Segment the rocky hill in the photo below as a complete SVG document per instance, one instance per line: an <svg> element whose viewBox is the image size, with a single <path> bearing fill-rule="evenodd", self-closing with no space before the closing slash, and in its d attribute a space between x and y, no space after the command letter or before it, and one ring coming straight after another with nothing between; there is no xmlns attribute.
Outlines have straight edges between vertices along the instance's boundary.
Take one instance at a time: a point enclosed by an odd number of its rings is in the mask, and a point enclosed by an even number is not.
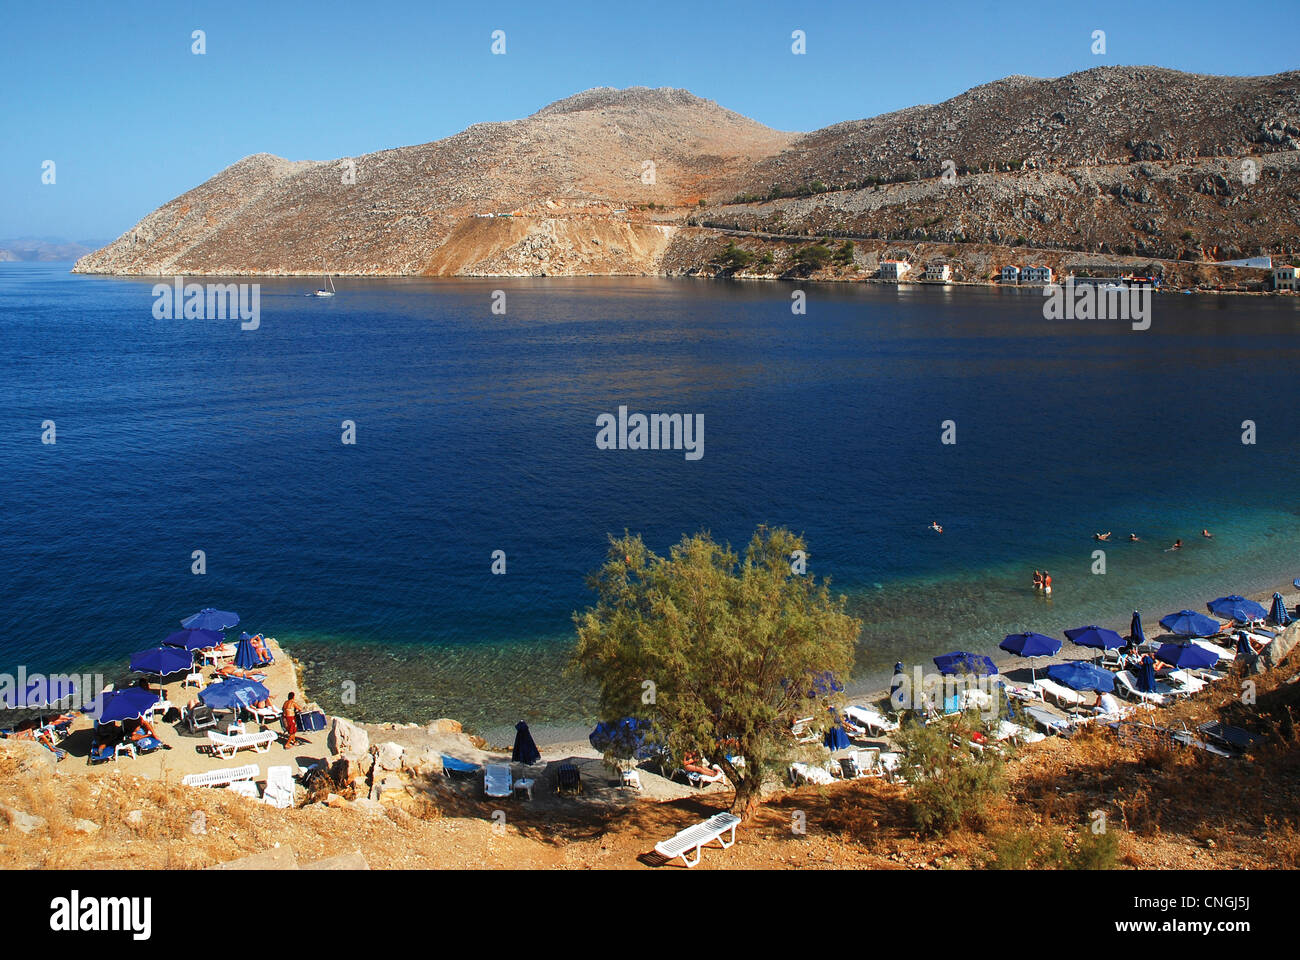
<svg viewBox="0 0 1300 960"><path fill-rule="evenodd" d="M945 101L798 135L775 131L682 90L596 88L559 101L522 120L479 124L445 140L329 162L293 162L263 154L247 158L151 214L115 242L77 262L78 272L157 275L210 274L528 275L708 272L726 230L797 237L839 236L866 240L1014 246L1204 262L1250 255L1300 253L1300 72L1264 77L1212 77L1150 67L1104 67L1056 79L1009 77Z"/></svg>

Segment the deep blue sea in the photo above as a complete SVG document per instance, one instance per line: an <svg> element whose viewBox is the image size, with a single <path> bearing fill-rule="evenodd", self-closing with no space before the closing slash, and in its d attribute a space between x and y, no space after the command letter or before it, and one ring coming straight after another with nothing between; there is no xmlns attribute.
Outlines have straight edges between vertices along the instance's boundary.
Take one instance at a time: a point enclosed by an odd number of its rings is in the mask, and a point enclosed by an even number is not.
<svg viewBox="0 0 1300 960"><path fill-rule="evenodd" d="M571 614L591 601L583 576L601 562L609 532L638 531L657 552L699 528L740 547L758 524L786 525L807 536L811 574L829 577L866 623L856 678L870 685L899 658L916 660L959 647L991 653L1005 632L1126 623L1135 607L1147 618L1300 577L1300 299L1159 295L1145 333L1121 321L1045 321L1036 291L807 284L807 315L791 315L789 283L651 279L338 280L335 299L309 298L315 280L261 280L261 327L245 332L235 320L154 320L152 280L74 276L66 264L0 263L0 669L121 671L130 652L153 644L203 605L239 611L246 626L275 636L303 661L310 695L359 719L417 720L450 715L487 731L515 722L574 724L591 719L592 697L561 672L572 638ZM676 451L598 451L596 417L626 404L631 412L704 415L704 458L692 462ZM1107 574L1091 574L1094 530L1144 540L1106 544ZM1049 602L1028 588L1034 567L1050 569L1057 589ZM956 421L957 444L941 445L941 421ZM506 551L507 574L491 574L492 551ZM192 551L206 551L206 575L191 574ZM506 291L507 315L492 314L492 291ZM341 443L341 421L356 422L356 445ZM1256 422L1257 444L1241 443L1243 420ZM57 443L41 444L44 420L56 422ZM356 683L356 703L340 703L344 681Z"/></svg>

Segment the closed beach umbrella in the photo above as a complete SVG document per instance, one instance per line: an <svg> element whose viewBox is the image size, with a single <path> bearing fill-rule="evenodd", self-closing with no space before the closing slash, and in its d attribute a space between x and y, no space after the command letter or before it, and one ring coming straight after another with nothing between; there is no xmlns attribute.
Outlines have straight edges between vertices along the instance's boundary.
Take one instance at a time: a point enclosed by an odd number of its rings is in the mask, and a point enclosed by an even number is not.
<svg viewBox="0 0 1300 960"><path fill-rule="evenodd" d="M1238 657L1244 656L1253 657L1255 652L1248 639L1245 632L1239 632L1237 638L1236 653Z"/></svg>
<svg viewBox="0 0 1300 960"><path fill-rule="evenodd" d="M216 610L212 608L206 608L188 617L181 621L181 627L211 630L223 630L238 625L240 619L237 613Z"/></svg>
<svg viewBox="0 0 1300 960"><path fill-rule="evenodd" d="M1141 692L1155 692L1156 682L1153 660L1144 657L1139 667L1137 675L1138 687Z"/></svg>
<svg viewBox="0 0 1300 960"><path fill-rule="evenodd" d="M1217 654L1193 644L1164 643L1156 653L1156 658L1176 668L1183 669L1198 669L1212 667L1218 660Z"/></svg>
<svg viewBox="0 0 1300 960"><path fill-rule="evenodd" d="M199 692L199 699L211 709L231 709L248 706L255 702L264 701L269 695L269 689L260 683L242 678L228 678L223 681L209 685Z"/></svg>
<svg viewBox="0 0 1300 960"><path fill-rule="evenodd" d="M1264 619L1268 611L1260 604L1239 595L1224 596L1209 602L1206 609L1217 616L1243 623L1247 623Z"/></svg>
<svg viewBox="0 0 1300 960"><path fill-rule="evenodd" d="M157 693L138 687L131 687L123 690L102 693L85 711L94 717L98 723L109 723L138 718L153 708L160 698Z"/></svg>
<svg viewBox="0 0 1300 960"><path fill-rule="evenodd" d="M999 646L1003 650L1031 661L1031 675L1036 679L1034 660L1040 657L1053 656L1058 653L1061 647L1061 641L1040 633L1028 632L1006 636Z"/></svg>
<svg viewBox="0 0 1300 960"><path fill-rule="evenodd" d="M1090 625L1084 627L1069 629L1064 631L1066 637L1076 644L1081 646L1103 650L1108 649L1117 649L1127 645L1127 641L1116 632L1096 625Z"/></svg>
<svg viewBox="0 0 1300 960"><path fill-rule="evenodd" d="M234 659L235 665L245 670L263 665L261 657L253 647L250 638L241 638L237 644Z"/></svg>
<svg viewBox="0 0 1300 960"><path fill-rule="evenodd" d="M1176 613L1168 615L1160 620L1161 625L1174 634L1189 637L1205 637L1212 636L1218 633L1220 629L1219 622L1207 616L1191 610L1183 610Z"/></svg>
<svg viewBox="0 0 1300 960"><path fill-rule="evenodd" d="M951 653L937 656L932 660L943 675L967 673L978 675L994 675L998 673L998 668L989 657L964 651L956 651Z"/></svg>
<svg viewBox="0 0 1300 960"><path fill-rule="evenodd" d="M189 650L207 649L223 644L225 640L224 635L217 631L205 629L182 629L172 633L161 642L165 646L179 647Z"/></svg>
<svg viewBox="0 0 1300 960"><path fill-rule="evenodd" d="M172 646L159 646L132 654L129 665L131 672L148 674L160 678L183 670L188 671L193 665L193 656L190 651Z"/></svg>
<svg viewBox="0 0 1300 960"><path fill-rule="evenodd" d="M1083 660L1049 665L1047 672L1049 677L1075 690L1088 691L1111 692L1114 688L1114 676L1109 672Z"/></svg>
<svg viewBox="0 0 1300 960"><path fill-rule="evenodd" d="M530 765L537 763L541 756L526 722L520 721L514 726L517 732L512 753L512 761Z"/></svg>
<svg viewBox="0 0 1300 960"><path fill-rule="evenodd" d="M1140 614L1138 611L1134 611L1131 620L1129 640L1135 644L1140 644L1148 642L1144 632Z"/></svg>
<svg viewBox="0 0 1300 960"><path fill-rule="evenodd" d="M847 749L850 745L850 741L845 730L841 724L837 723L829 727L824 737L823 744L826 748L832 751Z"/></svg>
<svg viewBox="0 0 1300 960"><path fill-rule="evenodd" d="M1292 619L1287 612L1281 593L1274 593L1271 607L1268 618L1270 623L1279 627L1284 627L1288 625Z"/></svg>
<svg viewBox="0 0 1300 960"><path fill-rule="evenodd" d="M906 680L903 662L896 662L891 680L889 699L892 709L896 711L907 709Z"/></svg>

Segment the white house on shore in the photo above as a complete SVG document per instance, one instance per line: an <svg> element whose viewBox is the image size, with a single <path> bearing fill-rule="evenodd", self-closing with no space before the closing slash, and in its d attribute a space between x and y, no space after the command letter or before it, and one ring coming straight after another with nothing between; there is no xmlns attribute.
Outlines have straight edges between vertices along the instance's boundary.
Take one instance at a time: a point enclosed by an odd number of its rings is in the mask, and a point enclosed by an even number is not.
<svg viewBox="0 0 1300 960"><path fill-rule="evenodd" d="M879 271L881 279L899 281L911 270L911 265L909 261L887 260L883 260L880 264Z"/></svg>
<svg viewBox="0 0 1300 960"><path fill-rule="evenodd" d="M951 278L951 270L950 265L943 263L931 263L926 266L923 276L923 280L932 281L948 282Z"/></svg>
<svg viewBox="0 0 1300 960"><path fill-rule="evenodd" d="M1020 279L1020 268L1014 265L1006 265L1001 270L1000 279L1002 283L1013 284L1019 283Z"/></svg>
<svg viewBox="0 0 1300 960"><path fill-rule="evenodd" d="M1042 264L1024 266L1020 273L1020 283L1025 284L1037 284L1050 285L1053 281L1053 272L1051 268Z"/></svg>
<svg viewBox="0 0 1300 960"><path fill-rule="evenodd" d="M1288 290L1295 291L1300 290L1300 267L1292 265L1283 265L1272 269L1273 290Z"/></svg>

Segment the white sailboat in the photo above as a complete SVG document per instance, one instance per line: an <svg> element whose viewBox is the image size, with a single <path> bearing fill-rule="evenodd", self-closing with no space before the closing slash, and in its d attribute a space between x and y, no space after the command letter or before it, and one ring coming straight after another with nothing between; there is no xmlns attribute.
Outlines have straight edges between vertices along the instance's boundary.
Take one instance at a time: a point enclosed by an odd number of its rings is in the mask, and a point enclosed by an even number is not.
<svg viewBox="0 0 1300 960"><path fill-rule="evenodd" d="M315 296L320 297L331 297L335 295L335 290L332 279L328 273L325 273L323 278L324 282L322 288L315 291Z"/></svg>

